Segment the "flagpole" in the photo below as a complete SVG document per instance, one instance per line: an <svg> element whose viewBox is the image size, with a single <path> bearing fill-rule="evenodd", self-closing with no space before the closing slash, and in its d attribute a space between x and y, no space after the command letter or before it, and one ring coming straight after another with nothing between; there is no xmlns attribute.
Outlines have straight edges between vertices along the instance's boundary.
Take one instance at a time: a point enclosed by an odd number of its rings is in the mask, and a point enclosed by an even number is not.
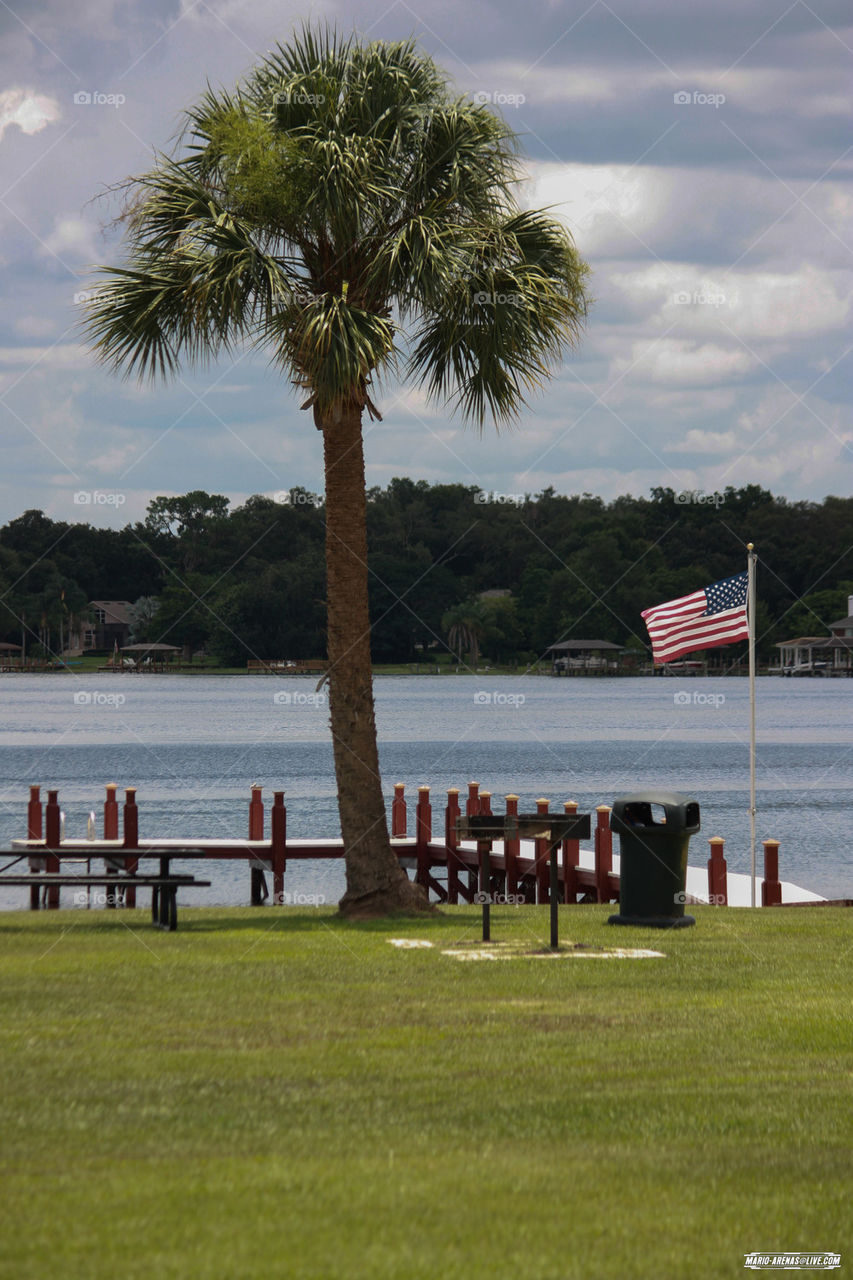
<svg viewBox="0 0 853 1280"><path fill-rule="evenodd" d="M748 653L749 675L750 729L750 850L751 906L756 907L756 711L755 686L755 609L756 601L755 578L755 563L756 559L752 542L747 545L748 555Z"/></svg>

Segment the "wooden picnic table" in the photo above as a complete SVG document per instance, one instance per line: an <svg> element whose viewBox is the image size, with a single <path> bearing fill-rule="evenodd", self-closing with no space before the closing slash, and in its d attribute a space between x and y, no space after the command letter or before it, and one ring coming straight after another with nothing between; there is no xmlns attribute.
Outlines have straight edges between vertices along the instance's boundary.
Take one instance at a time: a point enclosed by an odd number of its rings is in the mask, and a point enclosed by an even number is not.
<svg viewBox="0 0 853 1280"><path fill-rule="evenodd" d="M12 850L0 850L0 859L11 858L11 862L0 868L0 886L28 886L31 891L31 908L38 909L43 894L64 887L89 889L99 887L109 891L108 904L111 897L117 900L118 894L124 895L129 888L152 888L152 921L156 927L172 931L177 929L177 890L182 887L211 887L211 881L197 879L194 875L171 872L170 863L175 856L204 857L205 852L156 848L127 849L118 841L91 841L63 844L56 848L49 847L42 841L14 841ZM59 860L63 858L79 858L84 853L89 861L93 855L103 857L105 868L104 873L48 871L32 866L35 861ZM156 858L159 862L159 874L139 874L136 868L140 858ZM31 869L26 874L9 872L9 868L22 861L27 856ZM112 846L109 851L104 851L103 845Z"/></svg>

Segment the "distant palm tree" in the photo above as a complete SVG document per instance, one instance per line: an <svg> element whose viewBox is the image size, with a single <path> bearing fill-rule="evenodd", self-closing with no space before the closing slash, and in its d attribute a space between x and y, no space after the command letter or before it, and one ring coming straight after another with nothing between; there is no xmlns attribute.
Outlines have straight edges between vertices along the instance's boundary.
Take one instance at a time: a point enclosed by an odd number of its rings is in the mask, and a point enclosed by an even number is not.
<svg viewBox="0 0 853 1280"><path fill-rule="evenodd" d="M442 626L447 635L449 646L457 653L457 661L461 665L465 652L471 655L471 668L476 672L479 660L479 646L486 627L485 611L480 601L468 601L455 606L442 617Z"/></svg>
<svg viewBox="0 0 853 1280"><path fill-rule="evenodd" d="M586 312L585 268L563 226L542 212L521 211L513 194L518 172L514 135L489 108L452 95L442 72L411 43L365 43L307 29L263 59L233 95L209 90L187 114L184 153L160 157L151 171L128 183L126 264L105 270L107 280L87 306L89 335L103 362L139 377L175 374L183 360L200 363L245 341L269 350L273 361L302 394L324 439L328 640L331 722L348 883L340 910L356 914L425 906L426 896L405 878L390 847L378 763L371 671L362 417L380 417L370 393L375 376L395 370L402 361L432 397L452 397L464 416L481 426L488 411L499 422L516 416L527 392L539 388L580 333Z"/></svg>

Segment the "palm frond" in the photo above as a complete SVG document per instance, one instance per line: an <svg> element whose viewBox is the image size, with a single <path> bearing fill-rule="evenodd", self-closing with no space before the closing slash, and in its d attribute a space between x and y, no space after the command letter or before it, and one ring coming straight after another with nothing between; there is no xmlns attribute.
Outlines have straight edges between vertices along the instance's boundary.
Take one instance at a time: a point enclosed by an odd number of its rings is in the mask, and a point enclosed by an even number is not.
<svg viewBox="0 0 853 1280"><path fill-rule="evenodd" d="M348 394L358 397L372 375L385 369L394 358L394 326L389 318L351 305L343 298L327 294L277 310L270 317L267 328L267 339L273 351L275 361L295 377L299 385L311 391L313 403L322 411L327 411Z"/></svg>
<svg viewBox="0 0 853 1280"><path fill-rule="evenodd" d="M587 270L563 227L541 214L518 213L490 231L470 251L465 275L452 281L439 306L430 306L415 335L409 372L425 386L430 397L449 400L469 420L481 427L488 412L498 423L515 420L531 392L540 388L562 356L564 349L577 344L589 309L585 288Z"/></svg>
<svg viewBox="0 0 853 1280"><path fill-rule="evenodd" d="M153 170L138 180L125 221L129 257L119 270L103 269L104 284L87 308L87 333L102 360L140 376L175 373L182 359L205 360L245 339L270 348L274 360L322 407L361 396L369 379L394 363L396 331L391 312L414 326L411 371L435 397L446 397L478 424L491 412L499 422L511 418L578 337L586 313L585 268L564 228L544 213L521 212L515 197L519 161L516 137L492 110L455 95L441 70L410 41L361 43L334 30L305 26L287 46L278 46L230 95L210 87L186 114L179 155L158 157Z"/></svg>

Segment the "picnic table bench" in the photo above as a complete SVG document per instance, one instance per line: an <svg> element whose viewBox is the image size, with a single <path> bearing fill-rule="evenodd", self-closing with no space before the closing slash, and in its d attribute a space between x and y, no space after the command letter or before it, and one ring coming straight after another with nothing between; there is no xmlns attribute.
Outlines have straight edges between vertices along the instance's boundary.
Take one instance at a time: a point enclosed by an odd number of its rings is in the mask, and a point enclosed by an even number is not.
<svg viewBox="0 0 853 1280"><path fill-rule="evenodd" d="M132 856L135 861L140 851L128 851L128 856L104 857L105 869L103 873L87 873L44 871L34 868L26 873L9 873L7 868L21 861L25 855L15 849L0 851L0 858L12 857L13 861L0 870L0 887L9 886L29 887L31 891L31 907L38 910L43 893L53 888L103 888L108 891L107 905L116 905L119 894L124 894L128 888L152 888L152 921L155 927L170 931L177 930L177 890L182 887L211 887L211 881L197 879L194 875L169 872L171 852L147 851L140 856L158 856L160 860L159 874L147 874L128 869L125 864ZM30 860L69 855L69 849L51 850L42 845L28 850Z"/></svg>

